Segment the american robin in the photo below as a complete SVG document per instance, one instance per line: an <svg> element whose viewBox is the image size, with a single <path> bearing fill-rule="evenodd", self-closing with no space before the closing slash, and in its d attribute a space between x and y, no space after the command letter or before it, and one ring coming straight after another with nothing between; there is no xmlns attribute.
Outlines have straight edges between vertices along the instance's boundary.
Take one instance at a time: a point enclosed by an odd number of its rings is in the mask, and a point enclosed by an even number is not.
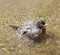
<svg viewBox="0 0 60 55"><path fill-rule="evenodd" d="M23 38L24 36L28 36L30 39L33 39L37 37L40 38L40 39L43 38L43 37L46 34L46 26L48 26L48 24L44 20L39 21L35 24L31 21L28 22L26 21L26 23L24 23L24 25L21 28L19 26L12 26L12 25L9 25L11 27L15 28L15 29L18 29L19 32L19 35L21 35ZM20 36L19 37L20 37Z"/></svg>
<svg viewBox="0 0 60 55"><path fill-rule="evenodd" d="M38 38L42 39L40 38L44 38L43 37L46 33L46 26L48 26L48 25L45 21L41 20L42 21L38 21L37 24L37 28L39 28L38 37Z"/></svg>

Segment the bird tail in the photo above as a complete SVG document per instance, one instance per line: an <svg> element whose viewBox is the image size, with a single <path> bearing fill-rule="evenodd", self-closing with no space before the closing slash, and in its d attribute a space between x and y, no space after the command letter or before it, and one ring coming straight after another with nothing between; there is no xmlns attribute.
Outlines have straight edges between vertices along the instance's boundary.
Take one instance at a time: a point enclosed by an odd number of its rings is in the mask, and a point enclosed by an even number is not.
<svg viewBox="0 0 60 55"><path fill-rule="evenodd" d="M8 25L11 27L16 30L18 30L19 26Z"/></svg>

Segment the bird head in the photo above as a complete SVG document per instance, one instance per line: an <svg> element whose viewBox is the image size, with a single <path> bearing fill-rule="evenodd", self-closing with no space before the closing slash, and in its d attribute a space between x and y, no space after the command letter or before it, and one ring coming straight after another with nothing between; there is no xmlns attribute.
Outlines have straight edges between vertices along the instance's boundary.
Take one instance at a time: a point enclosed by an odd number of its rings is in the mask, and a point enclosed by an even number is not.
<svg viewBox="0 0 60 55"><path fill-rule="evenodd" d="M37 27L41 29L41 28L46 27L48 26L48 22L47 24L45 20L42 20L37 22Z"/></svg>

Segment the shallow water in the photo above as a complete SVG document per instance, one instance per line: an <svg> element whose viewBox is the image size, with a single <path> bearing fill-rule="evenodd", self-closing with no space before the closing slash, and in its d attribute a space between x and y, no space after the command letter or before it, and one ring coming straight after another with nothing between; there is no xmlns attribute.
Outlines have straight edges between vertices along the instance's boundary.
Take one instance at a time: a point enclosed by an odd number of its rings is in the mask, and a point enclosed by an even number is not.
<svg viewBox="0 0 60 55"><path fill-rule="evenodd" d="M60 0L45 0L47 1L43 0L26 0L28 1L24 0L15 0L17 1L13 0L14 1L10 0L0 0L0 55L60 55ZM33 41L27 38L21 39L19 39L16 35L16 34L18 31L10 27L9 25L15 25L20 26L23 22L23 21L25 18L30 19L35 21L33 22L37 22L37 21L41 19L39 18L45 18L47 23L49 23L49 26L47 27L47 31L46 35L42 40L38 41L39 40Z"/></svg>

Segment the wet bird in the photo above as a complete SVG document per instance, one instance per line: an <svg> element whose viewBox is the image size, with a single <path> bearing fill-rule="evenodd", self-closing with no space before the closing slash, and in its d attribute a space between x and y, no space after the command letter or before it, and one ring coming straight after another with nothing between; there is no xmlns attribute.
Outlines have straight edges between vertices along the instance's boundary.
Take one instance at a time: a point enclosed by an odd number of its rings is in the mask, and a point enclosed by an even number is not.
<svg viewBox="0 0 60 55"><path fill-rule="evenodd" d="M40 38L44 38L43 37L46 33L46 26L48 26L48 24L43 20L38 21L36 24L32 21L30 20L26 20L28 21L25 21L22 27L9 25L11 27L12 27L17 30L18 28L19 33L18 31L18 35L20 38L27 37L31 39L37 38L35 37L42 39Z"/></svg>

